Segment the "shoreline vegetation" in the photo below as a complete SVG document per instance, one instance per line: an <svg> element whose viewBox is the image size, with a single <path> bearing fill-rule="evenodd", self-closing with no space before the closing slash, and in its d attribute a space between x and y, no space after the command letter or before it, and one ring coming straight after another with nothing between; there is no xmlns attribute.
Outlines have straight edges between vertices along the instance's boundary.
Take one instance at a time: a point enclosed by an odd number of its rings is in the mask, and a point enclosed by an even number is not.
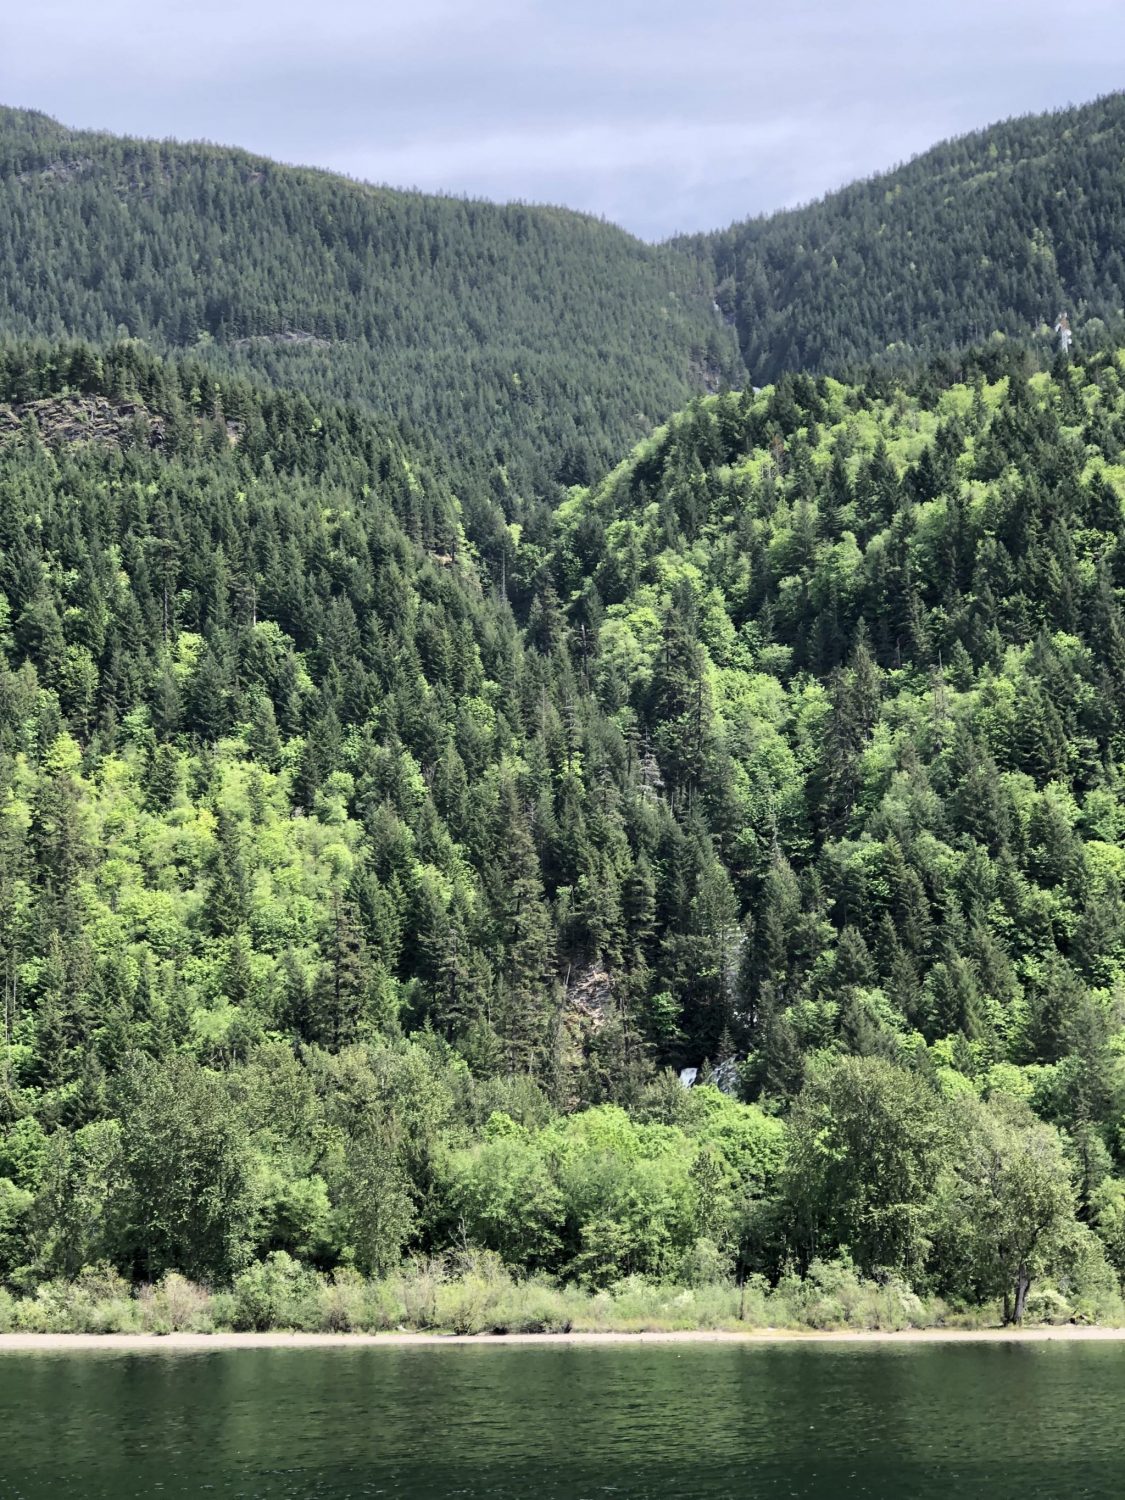
<svg viewBox="0 0 1125 1500"><path fill-rule="evenodd" d="M411 1344L448 1340L740 1339L785 1338L959 1338L1008 1336L1125 1336L1125 1309L1119 1296L1067 1297L1055 1286L1042 1283L1028 1299L1024 1323L1013 1325L1000 1299L964 1304L918 1294L899 1276L863 1277L849 1260L814 1261L804 1277L789 1272L772 1285L763 1277L702 1279L689 1286L630 1276L600 1290L538 1276L517 1277L492 1254L470 1251L456 1259L414 1259L383 1278L365 1278L345 1268L326 1276L279 1252L247 1268L226 1289L211 1289L172 1271L155 1284L133 1287L108 1265L84 1269L74 1280L48 1281L23 1297L0 1290L0 1348L83 1347L84 1343L153 1346L171 1338L187 1347L345 1340Z"/></svg>

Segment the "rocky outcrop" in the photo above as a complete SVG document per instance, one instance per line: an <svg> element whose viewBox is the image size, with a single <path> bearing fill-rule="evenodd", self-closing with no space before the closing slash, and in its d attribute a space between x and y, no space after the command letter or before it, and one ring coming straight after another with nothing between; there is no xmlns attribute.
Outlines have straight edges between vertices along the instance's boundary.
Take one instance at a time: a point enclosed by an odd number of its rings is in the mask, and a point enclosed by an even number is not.
<svg viewBox="0 0 1125 1500"><path fill-rule="evenodd" d="M0 442L17 435L29 418L33 422L42 440L50 445L95 442L125 446L143 440L152 448L162 447L165 436L164 421L140 403L113 399L102 396L75 395L66 397L49 398L10 405L0 404Z"/></svg>

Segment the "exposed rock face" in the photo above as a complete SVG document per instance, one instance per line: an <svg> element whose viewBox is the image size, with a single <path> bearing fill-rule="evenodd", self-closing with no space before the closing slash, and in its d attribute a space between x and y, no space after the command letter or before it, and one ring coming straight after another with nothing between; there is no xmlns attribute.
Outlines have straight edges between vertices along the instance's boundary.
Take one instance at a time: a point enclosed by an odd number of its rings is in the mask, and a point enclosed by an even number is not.
<svg viewBox="0 0 1125 1500"><path fill-rule="evenodd" d="M565 1003L568 1013L596 1030L601 1026L614 1007L613 981L607 970L594 962L571 971L566 984Z"/></svg>
<svg viewBox="0 0 1125 1500"><path fill-rule="evenodd" d="M712 360L706 357L702 357L692 361L691 368L693 378L700 383L708 393L715 394L722 389L725 378L723 370Z"/></svg>
<svg viewBox="0 0 1125 1500"><path fill-rule="evenodd" d="M559 1061L566 1067L579 1067L598 1045L600 1037L616 1010L613 978L599 962L592 962L569 971L565 982L562 1005L559 1014Z"/></svg>
<svg viewBox="0 0 1125 1500"><path fill-rule="evenodd" d="M52 182L65 183L85 174L94 168L94 160L88 156L66 160L60 159L49 162L39 170L17 173L15 180L25 185L35 182Z"/></svg>
<svg viewBox="0 0 1125 1500"><path fill-rule="evenodd" d="M233 348L247 348L256 345L272 344L277 345L300 345L325 348L330 347L332 341L318 336L306 330L291 329L272 334L255 335L234 340Z"/></svg>
<svg viewBox="0 0 1125 1500"><path fill-rule="evenodd" d="M19 433L28 417L33 420L43 441L49 444L100 442L122 446L145 439L150 447L161 447L165 436L164 421L140 403L112 399L102 396L83 396L75 395L0 406L0 442Z"/></svg>

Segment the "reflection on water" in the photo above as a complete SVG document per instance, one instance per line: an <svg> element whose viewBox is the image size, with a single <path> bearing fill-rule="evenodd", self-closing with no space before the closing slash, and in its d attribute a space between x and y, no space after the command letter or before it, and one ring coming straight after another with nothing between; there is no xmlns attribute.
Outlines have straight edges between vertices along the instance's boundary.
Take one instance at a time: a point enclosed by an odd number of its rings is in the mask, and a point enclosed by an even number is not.
<svg viewBox="0 0 1125 1500"><path fill-rule="evenodd" d="M1085 1496L1117 1500L1125 1491L1117 1433L1125 1390L1125 1344L899 1346L489 1346L434 1348L331 1348L158 1353L4 1354L0 1359L0 1497L27 1500L64 1496L388 1497L598 1500L605 1496L841 1500L850 1497L1073 1500Z"/></svg>

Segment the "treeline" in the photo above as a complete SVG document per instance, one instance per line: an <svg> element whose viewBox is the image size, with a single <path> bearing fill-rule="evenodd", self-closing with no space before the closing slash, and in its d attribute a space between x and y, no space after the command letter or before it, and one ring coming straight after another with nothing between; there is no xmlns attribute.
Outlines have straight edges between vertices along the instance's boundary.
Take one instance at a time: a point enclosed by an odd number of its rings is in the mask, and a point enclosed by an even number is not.
<svg viewBox="0 0 1125 1500"><path fill-rule="evenodd" d="M686 1091L670 1076L647 1087L630 1114L607 1104L559 1118L531 1079L478 1079L432 1036L351 1046L339 1053L272 1042L220 1070L202 1066L185 1048L158 1061L138 1053L110 1083L107 1117L49 1132L27 1115L0 1139L0 1330L95 1331L294 1327L329 1330L402 1326L480 1329L775 1324L902 1327L1002 1312L1006 1321L1121 1318L1121 1199L1101 1193L1095 1230L1078 1220L1068 1142L1003 1089L985 1104L970 1091L951 1095L879 1058L843 1058L818 1064L786 1125L705 1085Z"/></svg>
<svg viewBox="0 0 1125 1500"><path fill-rule="evenodd" d="M846 1251L864 1277L892 1273L955 1300L1007 1295L1012 1315L1040 1274L1070 1270L1069 1298L1099 1297L1123 1258L1120 1143L1121 899L1123 359L1111 351L1046 373L1015 352L854 387L804 378L696 403L593 491L574 491L546 537L504 533L503 568L480 567L449 484L390 427L355 412L256 389L125 346L9 347L0 358L0 961L4 1014L0 1099L0 1271L22 1288L106 1259L137 1281L175 1271L220 1283L272 1252L326 1272L382 1272L402 1255L483 1246L513 1267L599 1287L626 1278L778 1277ZM668 1067L694 1066L742 1098L680 1087Z"/></svg>

